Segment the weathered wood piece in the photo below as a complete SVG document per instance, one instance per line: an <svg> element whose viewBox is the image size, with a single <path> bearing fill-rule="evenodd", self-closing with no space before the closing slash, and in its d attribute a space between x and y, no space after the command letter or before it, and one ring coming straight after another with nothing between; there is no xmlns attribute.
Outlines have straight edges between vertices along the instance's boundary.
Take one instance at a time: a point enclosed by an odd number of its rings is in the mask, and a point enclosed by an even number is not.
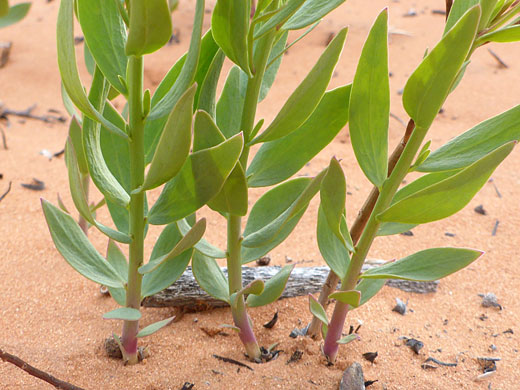
<svg viewBox="0 0 520 390"><path fill-rule="evenodd" d="M228 306L226 303L209 296L199 287L193 275L190 266L177 282L161 292L144 299L142 305L146 307L179 307L189 311L195 311ZM319 292L329 273L329 267L322 266L320 267L298 267L293 270L286 287L280 299L307 295ZM436 292L438 282L417 282L394 280L386 282L388 286L400 288L407 292L426 293ZM267 267L242 267L243 281L245 285L256 279L268 280L281 269L277 265ZM368 269L374 265L366 264L364 269ZM227 277L227 269L223 267L223 272Z"/></svg>

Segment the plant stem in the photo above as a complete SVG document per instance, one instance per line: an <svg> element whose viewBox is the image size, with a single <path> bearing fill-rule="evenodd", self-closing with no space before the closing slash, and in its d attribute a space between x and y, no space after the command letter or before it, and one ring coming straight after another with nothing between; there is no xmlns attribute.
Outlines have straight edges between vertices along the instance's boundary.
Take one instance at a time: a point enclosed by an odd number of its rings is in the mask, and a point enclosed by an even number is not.
<svg viewBox="0 0 520 390"><path fill-rule="evenodd" d="M345 277L342 281L341 290L346 291L355 289L364 262L371 246L375 238L380 225L376 217L389 206L402 181L406 175L426 135L428 129L415 128L401 156L389 177L384 183L380 194L364 230L351 260ZM348 305L337 301L335 307L334 312L332 317L324 344L323 351L328 360L332 362L335 361L339 345L337 343L341 336L346 316L348 312Z"/></svg>
<svg viewBox="0 0 520 390"><path fill-rule="evenodd" d="M142 98L143 84L143 58L131 56L129 60L128 74L129 102L130 160L131 186L132 190L139 188L144 182L145 163L144 158L144 127ZM129 262L128 281L126 295L126 307L133 308L139 310L141 301L141 290L142 276L137 269L143 264L144 234L145 223L144 212L144 191L131 195L129 215L130 234L132 241L129 247ZM125 321L121 340L124 351L122 351L124 359L130 364L138 363L137 346L138 321Z"/></svg>
<svg viewBox="0 0 520 390"><path fill-rule="evenodd" d="M242 289L241 244L242 239L241 234L241 216L229 216L228 221L228 227L227 234L228 238L227 253L227 258L229 285L229 293L230 295ZM241 296L237 301L236 308L232 308L232 314L235 325L240 329L239 336L246 349L247 354L252 361L261 357L261 352L251 326L251 322L247 314L244 298Z"/></svg>
<svg viewBox="0 0 520 390"><path fill-rule="evenodd" d="M272 32L258 42L258 46L256 52L258 55L254 57L255 73L248 81L240 128L243 132L245 145L239 161L246 172L249 153L249 148L247 144L250 140L251 133L254 127L258 99L267 63L274 40L275 33ZM227 245L227 262L229 282L229 291L230 295L242 289L242 275L241 246L242 241L241 224L242 220L241 216L231 215L226 219L228 224L227 231L228 240ZM244 299L242 295L237 301L236 307L231 309L235 325L240 329L239 336L245 347L248 355L251 360L256 360L261 358L261 352L252 329L251 321L247 313Z"/></svg>
<svg viewBox="0 0 520 390"><path fill-rule="evenodd" d="M373 210L379 195L379 189L374 186L368 197L360 210L356 219L351 227L350 232L354 245L357 245L360 237ZM405 134L394 150L389 159L388 164L388 175L391 174L397 162L401 156L406 145L414 129L414 122L410 119L407 126ZM341 279L331 270L323 286L319 296L318 302L326 309L329 301L328 297L336 288ZM316 340L321 337L321 321L314 316L307 330L307 335Z"/></svg>

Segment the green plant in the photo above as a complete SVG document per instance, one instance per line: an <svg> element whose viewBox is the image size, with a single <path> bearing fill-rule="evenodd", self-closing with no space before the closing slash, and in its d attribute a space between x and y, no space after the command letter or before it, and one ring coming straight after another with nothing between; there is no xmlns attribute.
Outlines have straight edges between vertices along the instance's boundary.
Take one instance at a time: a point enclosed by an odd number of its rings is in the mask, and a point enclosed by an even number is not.
<svg viewBox="0 0 520 390"><path fill-rule="evenodd" d="M362 273L361 269L371 245L377 236L396 234L410 229L417 225L439 220L455 214L464 207L487 181L495 169L511 152L520 136L519 106L482 123L432 153L429 149L430 142L423 143L434 120L448 95L459 83L475 49L490 41L520 41L517 25L520 1L459 1L453 3L442 39L426 56L410 77L404 89L403 104L411 120L401 146L388 161L387 140L390 99L388 75L387 36L387 9L383 11L376 20L365 43L351 89L349 112L351 142L358 162L367 177L375 187L361 214L361 222L357 221L355 245L350 235L345 219L346 184L343 172L338 162L333 159L321 184L317 234L320 251L331 269L341 280L340 290L324 296L337 301L330 322L322 305L314 297L310 296L310 309L314 316L313 322L320 324L324 339L323 351L330 363L335 361L339 346L357 338L354 334L341 338L347 312L365 303L381 289L386 279L400 279L424 281L437 280L463 268L481 256L482 251L460 248L439 248L427 249ZM412 171L425 172L422 176L399 190L401 182Z"/></svg>
<svg viewBox="0 0 520 390"><path fill-rule="evenodd" d="M288 266L267 282L257 280L243 287L241 269L242 265L260 258L284 241L293 230L306 210L310 201L318 192L324 171L313 178L298 178L286 181L331 141L348 120L349 85L325 92L345 42L347 30L342 29L331 42L310 72L288 99L271 124L262 131L264 121L255 119L258 103L266 96L275 78L284 54L289 31L309 27L302 37L314 28L320 19L345 1L295 0L288 1L270 0L259 1L252 10L250 1L218 0L212 16L212 34L225 55L236 64L229 72L223 91L216 105L208 105L196 114L194 127L195 147L199 144L210 146L243 132L245 143L239 161L219 194L208 203L209 207L219 212L227 221L227 251L196 248L192 263L194 274L201 287L211 295L230 304L234 325L250 359L259 362L263 357L245 307L261 306L273 302L281 295L292 268ZM243 232L242 220L248 212L249 188L276 186L264 194L251 208ZM228 280L214 259L227 258ZM250 146L262 144L251 163L248 165ZM165 222L173 221L177 216L169 209Z"/></svg>
<svg viewBox="0 0 520 390"><path fill-rule="evenodd" d="M30 8L31 3L19 3L14 6L10 7L8 0L0 0L0 28L3 28L18 22L24 18L27 14Z"/></svg>
<svg viewBox="0 0 520 390"><path fill-rule="evenodd" d="M64 100L69 112L80 112L72 122L66 148L66 158L72 199L82 218L110 238L106 259L98 253L79 226L68 213L42 200L43 209L54 243L67 262L85 277L108 287L111 294L122 307L105 314L103 318L124 320L122 338L116 337L125 361L131 364L138 362L137 339L152 334L172 321L167 319L139 330L141 300L169 286L183 273L191 258L194 245L208 246L201 239L206 227L205 219L196 221L194 213L220 191L237 162L243 147L243 138L241 132L210 147L196 147L191 151L193 109L212 100L212 84L211 64L222 59L210 32L203 39L201 34L204 12L204 0L198 0L189 51L173 66L152 96L149 90L143 90L143 55L159 50L170 38L172 29L170 11L167 0L142 1L62 0L58 17L58 62L63 84ZM73 21L76 12L86 43L86 61L94 75L87 95L80 80L75 60ZM86 191L89 177L102 194L108 208L116 229L99 222L95 216L95 208L88 205ZM144 264L144 246L148 223L167 224L160 218L165 209L176 214L155 243L149 262ZM149 212L146 192L167 183L160 198ZM118 112L110 102L119 94L128 102L122 113ZM116 243L128 244L129 262Z"/></svg>

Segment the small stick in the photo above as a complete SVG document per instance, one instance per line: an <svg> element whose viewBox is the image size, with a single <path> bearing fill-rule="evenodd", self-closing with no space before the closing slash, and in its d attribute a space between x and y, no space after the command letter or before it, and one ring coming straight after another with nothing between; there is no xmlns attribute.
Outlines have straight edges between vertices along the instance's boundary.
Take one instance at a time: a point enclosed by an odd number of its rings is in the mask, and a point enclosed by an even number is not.
<svg viewBox="0 0 520 390"><path fill-rule="evenodd" d="M488 52L493 56L498 63L499 63L500 67L506 68L510 68L509 67L494 51L488 48Z"/></svg>
<svg viewBox="0 0 520 390"><path fill-rule="evenodd" d="M8 150L8 148L6 140L6 136L4 131L3 128L0 127L0 131L2 138L3 146L4 150Z"/></svg>
<svg viewBox="0 0 520 390"><path fill-rule="evenodd" d="M240 367L243 367L248 369L252 371L255 371L251 367L243 363L236 360L230 358L224 357L214 354L213 353L213 357L224 362L234 364Z"/></svg>
<svg viewBox="0 0 520 390"><path fill-rule="evenodd" d="M490 180L489 178L489 182L492 183L493 186L495 190L498 197L498 198L502 198L502 195L498 189L498 188L495 183L492 177Z"/></svg>
<svg viewBox="0 0 520 390"><path fill-rule="evenodd" d="M448 18L453 4L453 0L446 0L446 21Z"/></svg>
<svg viewBox="0 0 520 390"><path fill-rule="evenodd" d="M65 122L66 118L62 116L47 115L41 116L32 114L32 112L36 107L36 105L33 105L22 111L8 109L8 108L1 109L0 116L5 117L9 115L13 115L26 118L38 120L48 123L52 123L57 121L60 122Z"/></svg>
<svg viewBox="0 0 520 390"><path fill-rule="evenodd" d="M11 190L11 186L12 182L9 182L9 183L7 191L0 196L0 202L5 198L10 191Z"/></svg>
<svg viewBox="0 0 520 390"><path fill-rule="evenodd" d="M458 364L458 362L452 363L446 363L436 359L432 357L428 357L425 361L424 363L432 362L442 366L452 367L456 367Z"/></svg>
<svg viewBox="0 0 520 390"><path fill-rule="evenodd" d="M54 386L55 388L63 390L85 390L81 388L64 381L60 380L49 374L30 365L26 362L16 356L3 351L0 348L0 359L4 361L12 364L18 367L23 370L29 374L46 382Z"/></svg>
<svg viewBox="0 0 520 390"><path fill-rule="evenodd" d="M496 236L497 231L499 223L499 220L496 220L494 227L492 231L492 236Z"/></svg>

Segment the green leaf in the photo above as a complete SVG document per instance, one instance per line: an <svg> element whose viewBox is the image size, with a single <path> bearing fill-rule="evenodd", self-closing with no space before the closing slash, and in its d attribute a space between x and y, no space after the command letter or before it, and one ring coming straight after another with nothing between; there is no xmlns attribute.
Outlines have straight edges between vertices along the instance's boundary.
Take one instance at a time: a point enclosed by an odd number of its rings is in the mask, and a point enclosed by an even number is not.
<svg viewBox="0 0 520 390"><path fill-rule="evenodd" d="M246 264L256 260L264 256L283 242L290 235L297 225L300 220L303 216L306 210L306 207L299 212L291 219L287 222L277 235L270 241L261 246L250 248L242 246L241 250L241 254L242 264Z"/></svg>
<svg viewBox="0 0 520 390"><path fill-rule="evenodd" d="M308 184L289 207L280 214L274 219L259 227L259 229L248 234L244 230L244 238L242 245L246 247L260 247L265 245L276 238L284 229L289 222L293 218L308 207L309 203L319 190L322 181L326 171L323 171L314 178ZM265 216L259 217L253 213L254 207L248 219L246 227L253 226L248 223L252 218L265 219ZM258 220L253 223L258 226ZM279 202L278 198L275 202Z"/></svg>
<svg viewBox="0 0 520 390"><path fill-rule="evenodd" d="M187 250L177 257L168 260L163 263L153 271L144 275L142 283L142 290L141 294L143 298L153 295L163 290L172 284L183 274L187 267L193 254L193 250Z"/></svg>
<svg viewBox="0 0 520 390"><path fill-rule="evenodd" d="M75 152L70 136L67 142L65 155L68 171L70 191L76 208L84 219L97 228L103 233L114 240L125 243L131 243L131 238L126 234L112 229L96 221L88 204L85 190L83 186L83 182L79 170Z"/></svg>
<svg viewBox="0 0 520 390"><path fill-rule="evenodd" d="M324 324L328 326L329 322L325 310L321 304L316 300L312 294L309 294L309 307L310 311L313 315L314 316Z"/></svg>
<svg viewBox="0 0 520 390"><path fill-rule="evenodd" d="M202 239L195 244L195 248L200 252L206 256L214 258L226 258L226 253L222 250L214 246L208 242L204 238L200 238ZM177 220L176 224L181 234L184 236L189 232L191 228L190 224L186 219L182 219L178 221Z"/></svg>
<svg viewBox="0 0 520 390"><path fill-rule="evenodd" d="M130 181L130 156L129 145L127 141L102 128L101 131L100 141L103 158L108 168L112 174L125 190L128 194L132 190ZM113 221L118 230L125 233L129 233L129 210L109 200L107 200L107 206ZM119 114L111 105L106 105L103 114L115 123L121 123L124 127L125 123ZM148 205L146 201L146 193L145 195L145 216L148 212ZM145 229L149 228L147 223Z"/></svg>
<svg viewBox="0 0 520 390"><path fill-rule="evenodd" d="M388 10L384 9L379 15L374 24L364 45L352 86L349 110L349 126L351 141L358 163L369 180L379 189L387 178L388 170L388 132L390 108L390 97L388 63Z"/></svg>
<svg viewBox="0 0 520 390"><path fill-rule="evenodd" d="M164 262L153 271L144 275L142 283L142 290L141 294L143 298L159 292L173 284L182 274L188 265L194 251L189 250L184 252L177 257ZM164 228L161 233L155 244L149 261L152 262L168 254L181 240L183 236L174 222Z"/></svg>
<svg viewBox="0 0 520 390"><path fill-rule="evenodd" d="M212 199L208 202L208 206L214 210L223 213L228 213L242 216L246 215L248 207L248 189L244 171L240 163L238 163L230 174L220 192ZM225 141L225 138L211 118L209 114L204 111L197 111L195 119L194 132L194 145L193 150L194 152L215 146Z"/></svg>
<svg viewBox="0 0 520 390"><path fill-rule="evenodd" d="M121 250L113 240L109 240L107 251L107 260L112 266L123 280L126 282L128 277L128 264L127 260L125 256Z"/></svg>
<svg viewBox="0 0 520 390"><path fill-rule="evenodd" d="M417 170L423 172L434 172L457 169L465 167L475 162L500 146L515 140L520 140L520 105L485 121L448 142L440 148L430 154L424 162L417 167Z"/></svg>
<svg viewBox="0 0 520 390"><path fill-rule="evenodd" d="M482 10L481 18L479 24L478 30L479 32L486 28L488 25L490 21L490 19L496 6L498 2L498 0L480 0L481 12Z"/></svg>
<svg viewBox="0 0 520 390"><path fill-rule="evenodd" d="M191 154L178 175L165 186L159 198L150 211L148 217L151 224L157 225L170 223L190 215L209 201L221 190L224 183L236 164L243 148L243 134L239 134L215 147L202 150Z"/></svg>
<svg viewBox="0 0 520 390"><path fill-rule="evenodd" d="M172 316L172 317L159 321L147 326L139 331L137 335L136 336L137 338L141 338L149 336L153 334L172 323L175 320L176 316Z"/></svg>
<svg viewBox="0 0 520 390"><path fill-rule="evenodd" d="M519 24L514 26L509 26L493 32L488 34L486 34L479 38L479 41L484 42L513 42L520 41L520 28Z"/></svg>
<svg viewBox="0 0 520 390"><path fill-rule="evenodd" d="M390 279L399 279L419 281L434 281L445 277L467 266L482 255L483 252L471 249L455 248L433 248L418 252L414 254L393 262L371 269L359 276L363 278Z"/></svg>
<svg viewBox="0 0 520 390"><path fill-rule="evenodd" d="M414 224L405 224L394 222L385 222L381 224L377 233L377 236L387 236L391 235L400 234L411 230L418 225Z"/></svg>
<svg viewBox="0 0 520 390"><path fill-rule="evenodd" d="M347 304L355 308L359 306L361 297L361 295L360 291L356 290L352 290L348 291L337 291L328 296L329 299L334 299L342 303Z"/></svg>
<svg viewBox="0 0 520 390"><path fill-rule="evenodd" d="M81 82L76 64L76 60L74 44L73 11L73 0L63 0L60 4L57 25L57 51L58 63L64 88L72 101L82 112L90 118L94 119L103 124L107 129L124 138L128 139L128 135L121 129L103 117L103 115L92 105L87 97Z"/></svg>
<svg viewBox="0 0 520 390"><path fill-rule="evenodd" d="M191 68L187 68L184 75L188 77L188 69L195 72L194 80L198 85L202 85L212 61L218 50L218 46L214 41L210 30L204 36L200 44L200 53L196 69ZM148 115L145 125L144 139L145 145L146 163L150 163L152 159L157 144L168 117L166 115L152 121ZM179 76L186 62L187 53L176 62L163 79L152 96L151 103L153 108L169 93L173 93L173 87L177 80L179 80ZM189 51L190 55L190 63L194 66L196 60L194 51ZM189 84L183 87L184 83L179 81L179 85L175 88L188 88ZM198 101L198 95L201 89L198 89L196 94L195 101Z"/></svg>
<svg viewBox="0 0 520 390"><path fill-rule="evenodd" d="M237 113L242 113L244 104L247 85L247 77L241 77L242 72L239 67L235 66L230 70L221 94L220 98L217 103L216 112L216 120L218 127L227 139L239 133L241 124L241 115L237 115Z"/></svg>
<svg viewBox="0 0 520 390"><path fill-rule="evenodd" d="M261 279L256 279L251 282L239 291L230 295L230 304L232 308L236 309L238 300L241 296L246 295L252 294L253 296L257 296L261 294L264 290L264 283Z"/></svg>
<svg viewBox="0 0 520 390"><path fill-rule="evenodd" d="M180 231L176 223L173 223L165 226L154 245L149 261L153 261L166 255L176 246L178 242L182 239L183 235ZM192 228L189 225L187 232Z"/></svg>
<svg viewBox="0 0 520 390"><path fill-rule="evenodd" d="M195 113L193 151L194 152L213 147L226 141L226 138L220 131L211 117L207 112L199 110Z"/></svg>
<svg viewBox="0 0 520 390"><path fill-rule="evenodd" d="M137 321L141 318L141 314L139 310L132 308L126 307L118 308L109 312L105 313L103 316L104 319L113 319L131 321Z"/></svg>
<svg viewBox="0 0 520 390"><path fill-rule="evenodd" d="M125 47L126 55L140 56L151 53L159 49L169 41L172 33L172 27L171 16L167 0L129 0L130 16L129 24L128 41Z"/></svg>
<svg viewBox="0 0 520 390"><path fill-rule="evenodd" d="M284 24L287 20L293 16L306 0L293 0L286 2L286 4L280 8L278 12L276 13L258 28L254 33L254 39L258 39L272 30Z"/></svg>
<svg viewBox="0 0 520 390"><path fill-rule="evenodd" d="M198 101L195 101L194 105L197 109L206 111L212 118L216 118L216 93L218 82L222 69L225 58L225 55L220 49L215 56L209 68L203 83L202 84L199 92Z"/></svg>
<svg viewBox="0 0 520 390"><path fill-rule="evenodd" d="M339 162L333 157L321 184L320 195L321 204L320 209L324 215L331 230L336 237L347 247L347 244L341 232L341 223L345 209L346 197L346 183L344 174Z"/></svg>
<svg viewBox="0 0 520 390"><path fill-rule="evenodd" d="M345 345L355 340L359 339L359 336L356 334L350 334L336 341L339 344Z"/></svg>
<svg viewBox="0 0 520 390"><path fill-rule="evenodd" d="M210 295L215 298L229 303L230 299L228 289L228 283L226 278L221 269L214 259L206 256L196 250L193 256L192 263L194 277L201 288Z"/></svg>
<svg viewBox="0 0 520 390"><path fill-rule="evenodd" d="M130 196L112 174L107 166L102 153L100 141L100 124L85 116L83 123L83 143L90 174L93 182L100 191L106 198L119 205L126 208L130 201ZM96 68L89 97L93 105L102 108L107 90L104 78L98 68Z"/></svg>
<svg viewBox="0 0 520 390"><path fill-rule="evenodd" d="M96 64L109 82L113 86L121 93L127 94L126 88L120 80L119 76L126 80L127 57L125 53L126 37L126 30L125 25L120 15L116 0L107 1L105 0L77 0L77 7L81 28L89 51L94 59Z"/></svg>
<svg viewBox="0 0 520 390"><path fill-rule="evenodd" d="M215 197L208 202L208 206L215 211L222 213L228 213L232 215L244 216L247 214L248 206L248 186L244 171L240 162L238 162L226 180L222 189Z"/></svg>
<svg viewBox="0 0 520 390"><path fill-rule="evenodd" d="M385 284L387 279L366 279L362 279L357 285L355 289L360 292L361 296L360 302L358 307L366 303L367 302L380 291Z"/></svg>
<svg viewBox="0 0 520 390"><path fill-rule="evenodd" d="M474 196L487 181L498 165L509 155L516 143L512 142L497 149L456 174L446 179L416 192L397 202L378 216L379 221L390 222L412 223L417 224L426 223L442 219L452 215L465 207Z"/></svg>
<svg viewBox="0 0 520 390"><path fill-rule="evenodd" d="M455 170L451 171L441 172L436 173L428 174L421 177L408 184L399 190L394 196L392 200L392 205L405 198L426 188L430 186L438 183L457 174L461 170Z"/></svg>
<svg viewBox="0 0 520 390"><path fill-rule="evenodd" d="M444 34L445 36L452 27L459 21L468 10L477 5L482 1L480 0L455 0L452 5L445 27Z"/></svg>
<svg viewBox="0 0 520 390"><path fill-rule="evenodd" d="M298 30L310 25L321 19L346 1L347 0L307 0L287 21L282 27L283 30Z"/></svg>
<svg viewBox="0 0 520 390"><path fill-rule="evenodd" d="M6 27L16 23L23 19L27 14L31 6L31 3L21 3L13 6L9 8L7 14L0 16L0 28Z"/></svg>
<svg viewBox="0 0 520 390"><path fill-rule="evenodd" d="M54 243L59 252L74 269L87 278L97 283L110 287L120 288L124 286L124 280L119 276L117 272L96 250L88 240L76 221L69 215L65 213L48 202L42 199L42 205L45 217Z"/></svg>
<svg viewBox="0 0 520 390"><path fill-rule="evenodd" d="M246 226L243 233L244 237L260 230L264 227L270 224L283 214L297 199L304 191L312 180L308 178L297 178L281 184L262 195L253 207L248 218ZM251 262L264 255L285 240L295 227L303 215L306 209L304 207L300 212L287 222L285 226L272 241L258 248L247 248L243 245L241 255L243 263Z"/></svg>
<svg viewBox="0 0 520 390"><path fill-rule="evenodd" d="M257 307L266 305L271 303L277 300L282 294L288 279L293 269L294 269L294 265L288 265L283 267L280 271L266 282L262 293L255 295L249 295L246 302L249 307Z"/></svg>
<svg viewBox="0 0 520 390"><path fill-rule="evenodd" d="M267 63L268 64L263 77L261 86L259 94L258 102L263 101L268 94L270 89L274 82L283 58L283 54L285 53L286 49L286 45L289 33L288 32L284 32L272 47Z"/></svg>
<svg viewBox="0 0 520 390"><path fill-rule="evenodd" d="M197 0L191 39L189 50L181 70L173 85L156 104L152 98L152 109L148 117L148 120L158 119L169 114L177 102L193 82L195 79L201 86L204 76L200 80L196 78L199 69L198 64L201 52L201 44L202 28L204 13L204 0ZM142 0L134 0L137 1L144 1Z"/></svg>
<svg viewBox="0 0 520 390"><path fill-rule="evenodd" d="M349 250L353 251L353 245L349 244L349 249L345 245L345 241L349 242L349 239L341 241L332 231L328 223L325 215L321 206L320 206L318 214L317 235L317 239L319 250L325 261L332 271L342 279L345 277L350 261ZM350 235L347 228L345 219L342 217L341 226L341 232L351 240Z"/></svg>
<svg viewBox="0 0 520 390"><path fill-rule="evenodd" d="M476 6L470 9L442 39L424 59L408 80L403 93L403 103L406 111L415 122L416 126L424 129L428 129L439 111L452 87L473 43L480 17L480 7Z"/></svg>
<svg viewBox="0 0 520 390"><path fill-rule="evenodd" d="M9 11L9 4L8 0L0 0L0 17L3 17L7 15Z"/></svg>
<svg viewBox="0 0 520 390"><path fill-rule="evenodd" d="M200 241L206 229L206 219L202 218L188 231L169 253L163 256L154 259L150 261L145 265L141 266L138 270L140 274L146 274L151 272L156 269L165 262L178 257L181 254L187 250L191 249L196 243Z"/></svg>
<svg viewBox="0 0 520 390"><path fill-rule="evenodd" d="M264 143L257 152L247 170L248 184L252 187L259 187L275 185L289 178L297 172L326 146L331 142L348 121L348 108L350 96L350 84L330 91L326 92L315 110L302 126L290 134L277 140Z"/></svg>
<svg viewBox="0 0 520 390"><path fill-rule="evenodd" d="M126 305L126 289L124 288L118 288L108 287L109 292L111 296L119 305L124 306Z"/></svg>
<svg viewBox="0 0 520 390"><path fill-rule="evenodd" d="M88 167L86 159L83 145L82 134L82 129L76 117L73 116L69 128L69 136L75 151L78 164L79 171L83 174L88 174Z"/></svg>
<svg viewBox="0 0 520 390"><path fill-rule="evenodd" d="M240 0L217 0L212 16L211 25L212 33L215 40L229 59L239 66L246 74L250 74L248 58L248 46L247 37L249 29L250 7L251 2Z"/></svg>
<svg viewBox="0 0 520 390"><path fill-rule="evenodd" d="M264 132L251 141L251 144L262 142L272 141L285 136L296 130L308 119L315 109L323 96L331 78L335 67L343 48L346 39L347 29L343 28L331 42L318 61L306 77L289 98L273 121Z"/></svg>
<svg viewBox="0 0 520 390"><path fill-rule="evenodd" d="M153 189L165 183L177 175L181 169L189 155L191 144L192 120L193 117L192 110L195 92L197 88L196 83L184 93L184 94L178 101L170 114L159 141L149 169L140 191Z"/></svg>

